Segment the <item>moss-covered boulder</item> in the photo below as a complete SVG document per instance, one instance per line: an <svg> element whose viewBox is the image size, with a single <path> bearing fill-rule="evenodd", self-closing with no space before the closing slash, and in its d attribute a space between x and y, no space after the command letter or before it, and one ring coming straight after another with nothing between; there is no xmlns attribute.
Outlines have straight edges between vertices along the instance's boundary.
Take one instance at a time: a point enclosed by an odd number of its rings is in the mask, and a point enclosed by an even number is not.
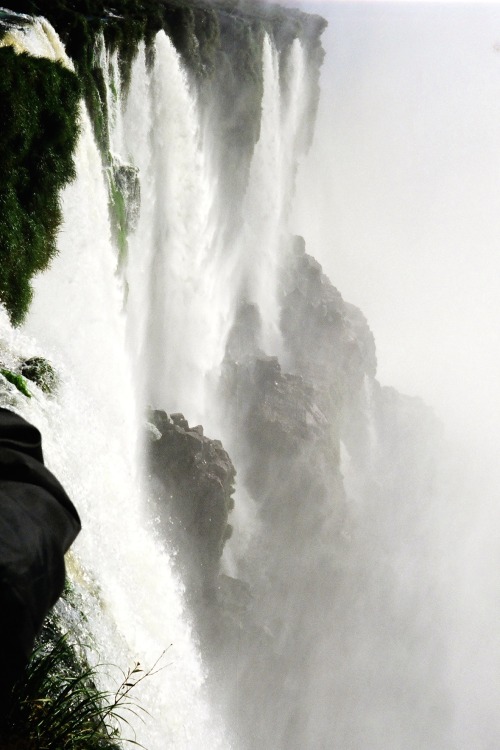
<svg viewBox="0 0 500 750"><path fill-rule="evenodd" d="M39 356L34 356L22 362L19 369L22 376L36 384L42 391L48 394L53 394L57 388L59 380L56 372L52 364L44 358Z"/></svg>

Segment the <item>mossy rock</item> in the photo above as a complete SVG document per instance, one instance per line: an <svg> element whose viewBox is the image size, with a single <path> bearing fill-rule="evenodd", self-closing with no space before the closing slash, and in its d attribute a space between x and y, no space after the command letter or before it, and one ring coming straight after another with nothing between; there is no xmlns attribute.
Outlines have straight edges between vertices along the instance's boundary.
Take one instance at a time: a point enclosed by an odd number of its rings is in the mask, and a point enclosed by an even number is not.
<svg viewBox="0 0 500 750"><path fill-rule="evenodd" d="M109 202L111 223L114 240L119 252L119 261L121 266L126 261L128 248L128 235L136 228L139 217L141 196L138 169L131 165L120 164L113 160L107 170L108 179Z"/></svg>
<svg viewBox="0 0 500 750"><path fill-rule="evenodd" d="M48 394L53 394L58 387L59 379L53 366L49 361L42 357L33 357L24 361L20 367L20 373L25 378L33 382L44 392Z"/></svg>

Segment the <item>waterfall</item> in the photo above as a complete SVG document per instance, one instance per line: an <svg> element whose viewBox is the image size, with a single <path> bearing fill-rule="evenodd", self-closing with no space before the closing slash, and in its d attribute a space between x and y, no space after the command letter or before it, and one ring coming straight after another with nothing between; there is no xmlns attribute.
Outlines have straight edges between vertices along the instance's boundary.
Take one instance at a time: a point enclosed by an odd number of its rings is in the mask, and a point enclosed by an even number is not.
<svg viewBox="0 0 500 750"><path fill-rule="evenodd" d="M254 150L243 208L244 224L241 235L240 266L243 270L241 284L248 301L256 304L261 313L262 320L261 347L269 353L283 355L280 328L280 277L283 272L283 256L286 251L287 223L294 186L296 164L301 152L300 134L304 127L306 94L303 50L299 41L294 41L281 74L279 56L269 37L265 36L263 50L263 93L260 138Z"/></svg>
<svg viewBox="0 0 500 750"><path fill-rule="evenodd" d="M130 717L137 740L150 749L228 747L216 718L211 716L203 689L204 671L183 602L183 587L172 571L170 555L155 539L143 515L144 495L138 463L138 442L143 426L130 353L127 348L122 285L116 273L117 257L111 239L107 188L101 160L86 111L81 107L81 133L76 154L77 178L62 194L64 221L59 238L59 254L48 273L36 279L34 300L22 334L13 333L3 317L3 338L11 338L11 350L50 357L62 378L56 401L48 399L34 387L34 398L15 405L42 430L47 464L61 480L78 508L84 529L71 554L72 581L82 602L93 662L116 665L125 671L139 661L146 669L160 659L161 672L145 680L137 689L136 699L150 715L145 722ZM23 35L25 47L45 50L47 24L35 24ZM116 687L116 672L109 676L109 689Z"/></svg>
<svg viewBox="0 0 500 750"><path fill-rule="evenodd" d="M206 132L195 91L169 39L161 31L156 40L153 70L148 74L143 45L133 65L130 87L122 120L119 95L112 106L111 148L121 161L137 166L141 179L141 206L137 227L130 237L126 278L128 291L127 318L137 370L142 371L142 392L146 402L173 411L182 410L190 420L203 423L208 429L219 421L213 413L214 394L228 334L241 298L258 305L263 322L262 347L272 353L280 353L279 298L286 225L306 112L304 53L298 39L293 43L280 81L278 54L267 35L263 41L263 92L261 134L252 157L247 188L241 212L244 219L230 249L224 244L224 229L217 209L224 198L215 156L211 151L211 135ZM118 65L105 65L109 82ZM119 80L113 79L113 90L119 90Z"/></svg>
<svg viewBox="0 0 500 750"><path fill-rule="evenodd" d="M62 194L64 221L59 238L59 254L48 272L36 279L34 301L23 330L30 353L40 352L51 359L61 374L61 387L56 402L48 404L40 393L23 411L43 430L47 463L62 480L82 515L83 531L73 550L71 567L98 661L126 666L137 661L148 667L167 649L165 669L142 683L136 697L153 718L134 727L138 740L149 749L228 747L228 735L214 714L204 690L205 668L192 634L181 582L173 571L172 551L164 548L147 518L148 491L143 487L142 440L145 408L150 405L171 412L180 411L232 447L243 477L251 465L224 415L217 411L219 381L227 340L242 302L255 306L262 323L259 345L267 354L285 357L281 319L284 269L291 256L287 225L298 159L305 145L308 113L306 53L297 39L281 54L268 34L264 36L262 51L263 96L260 135L249 157L247 184L239 208L242 219L231 235L231 248L219 217L227 186L220 183L221 157L194 86L169 38L162 31L155 37L153 63L147 66L145 45L140 45L132 66L129 89L122 91L118 57L97 40L94 63L103 71L108 115L109 163L103 165L85 108L81 106L81 134L76 154L77 178ZM140 202L118 259L111 224L109 193L123 168L140 180ZM242 481L237 493L240 520L253 518L256 527L265 528L265 522L256 519L256 492ZM268 742L284 742L294 703L286 704L287 696L295 699L296 688L288 686L279 702L284 709ZM54 34L44 21L23 34L25 47L41 49ZM255 616L259 628L266 629L274 593L265 589L263 610ZM253 549L250 559L255 567L260 549L248 528L236 535ZM272 558L280 587L287 560ZM241 570L244 544L233 555L233 570ZM263 582L273 572L254 569L250 577ZM288 637L283 632L278 649L288 649ZM265 723L255 737L265 738ZM258 658L265 664L266 650ZM288 633L298 633L294 623ZM282 673L289 680L288 665Z"/></svg>
<svg viewBox="0 0 500 750"><path fill-rule="evenodd" d="M139 53L133 67L131 86L124 118L124 156L138 167L141 177L141 208L137 229L130 239L129 260L126 275L129 291L128 314L138 367L144 368L144 393L148 403L173 411L183 410L191 420L200 421L206 417L208 380L221 362L231 301L231 284L224 279L222 251L219 241L214 210L217 182L209 157L205 154L196 100L177 53L164 33L160 32L156 40L154 66L149 76L146 71L144 49Z"/></svg>
<svg viewBox="0 0 500 750"><path fill-rule="evenodd" d="M282 351L279 324L280 273L286 247L285 228L291 197L305 111L300 102L305 93L304 52L298 40L292 44L281 72L277 51L268 35L263 41L263 111L260 137L252 155L242 213L245 218L228 249L219 211L224 193L212 135L201 110L195 88L169 38L161 31L155 39L153 65L148 67L143 43L133 61L128 92L123 92L117 53L107 51L102 37L97 39L94 64L102 69L105 85L110 164L103 164L84 105L80 110L81 132L75 156L77 178L62 194L63 222L58 243L59 253L48 271L34 280L34 300L21 334L12 332L3 318L4 337L12 336L11 351L47 356L62 376L56 400L46 398L37 388L30 403L16 403L16 408L42 429L47 464L66 486L82 517L83 531L72 552L69 566L90 634L90 660L126 669L137 661L146 668L160 659L161 671L138 685L136 699L151 716L144 724L132 720L136 739L148 748L229 747L221 722L212 714L204 688L206 671L193 638L182 585L174 571L171 554L158 539L146 512L148 497L141 466L145 408L150 405L172 412L182 410L191 422L225 432L215 397L228 335L241 300L256 304L264 321L262 345L272 353ZM133 226L129 227L125 253L119 262L113 236L109 202L109 186L123 167L139 176L140 194ZM6 42L73 67L52 27L43 19L10 34ZM241 487L242 514L251 512L253 498ZM62 604L59 610L70 624L75 619ZM103 678L105 687L115 685L116 673Z"/></svg>

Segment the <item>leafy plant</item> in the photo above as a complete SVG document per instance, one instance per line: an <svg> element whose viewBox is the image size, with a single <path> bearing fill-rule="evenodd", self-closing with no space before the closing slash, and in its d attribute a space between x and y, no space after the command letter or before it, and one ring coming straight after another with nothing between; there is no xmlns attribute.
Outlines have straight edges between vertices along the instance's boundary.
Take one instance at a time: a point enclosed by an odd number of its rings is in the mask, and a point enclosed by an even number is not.
<svg viewBox="0 0 500 750"><path fill-rule="evenodd" d="M121 750L123 741L140 747L135 738L125 739L120 736L122 725L130 725L130 714L138 715L146 712L131 695L134 688L146 678L156 673L157 662L150 670L144 670L138 662L127 672L123 674L116 691L104 690L97 687L99 672L103 665L96 667L90 666L77 647L69 641L67 634L57 637L53 628L51 637L42 639L32 656L23 679L15 687L3 735L0 739L1 750Z"/></svg>
<svg viewBox="0 0 500 750"><path fill-rule="evenodd" d="M31 398L31 394L27 388L27 384L24 378L20 375L9 370L1 368L0 373L11 383L24 395L29 398Z"/></svg>

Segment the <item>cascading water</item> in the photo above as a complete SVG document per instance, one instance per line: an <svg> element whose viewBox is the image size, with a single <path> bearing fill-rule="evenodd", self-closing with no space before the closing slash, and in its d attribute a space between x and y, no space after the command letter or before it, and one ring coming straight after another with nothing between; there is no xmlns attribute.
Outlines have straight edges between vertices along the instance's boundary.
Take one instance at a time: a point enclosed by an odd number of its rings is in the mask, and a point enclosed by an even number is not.
<svg viewBox="0 0 500 750"><path fill-rule="evenodd" d="M133 67L129 94L123 120L124 132L122 151L126 159L139 168L141 179L141 207L137 228L130 238L126 276L129 292L127 308L131 339L138 370L143 369L143 390L146 401L171 411L182 409L191 420L209 422L207 392L209 376L216 371L223 357L225 335L231 314L232 287L217 231L214 201L217 195L217 180L204 149L196 100L178 56L169 39L162 31L156 39L154 64L151 73L147 74L144 48L140 50Z"/></svg>
<svg viewBox="0 0 500 750"><path fill-rule="evenodd" d="M183 605L182 586L173 574L168 553L155 541L141 513L144 498L138 466L137 442L142 425L125 338L125 320L121 312L123 297L116 271L116 252L111 242L107 190L101 162L87 114L81 109L81 134L76 154L77 178L63 194L64 224L60 235L59 254L49 273L37 279L35 298L22 336L5 332L12 337L11 349L31 353L41 351L52 359L62 376L57 402L47 402L40 392L17 408L41 428L48 465L66 486L81 514L84 531L74 548L73 580L82 602L96 660L126 669L138 661L147 669L168 650L158 665L164 668L137 687L137 700L152 717L143 723L130 716L137 740L149 748L227 747L221 730L210 713L203 692L204 673ZM46 50L46 23L34 25L22 40L27 49ZM116 686L116 673L108 684Z"/></svg>
<svg viewBox="0 0 500 750"><path fill-rule="evenodd" d="M284 224L292 192L296 158L293 150L300 138L305 110L299 105L305 82L303 51L298 41L293 44L280 78L278 55L268 36L263 43L264 96L261 135L252 159L244 206L245 222L231 254L223 247L217 209L222 197L194 90L169 39L162 32L156 37L153 69L148 71L144 46L140 45L132 69L128 95L122 95L118 58L98 40L94 62L104 73L111 164L104 171L86 111L81 109L81 134L76 155L77 179L63 194L64 221L59 242L59 254L49 273L36 280L34 301L18 348L41 351L53 361L63 377L57 405L46 406L40 393L23 412L43 429L47 462L68 488L82 516L84 532L75 549L73 567L77 590L86 606L90 607L89 626L98 660L125 666L137 660L148 667L168 648L168 668L141 684L137 697L143 707L159 719L134 728L139 740L148 747L225 747L221 728L208 730L209 712L203 693L203 670L183 607L181 585L172 574L169 554L155 543L140 512L145 499L139 470L143 407L151 403L171 411L182 409L190 419L221 426L212 403L228 334L241 298L257 304L264 322L263 344L272 352L279 348L279 274L284 242ZM124 166L136 169L140 177L140 201L136 225L127 238L128 251L118 276L108 209L108 181L114 179L113 169ZM19 47L71 64L53 29L45 20L12 35Z"/></svg>
<svg viewBox="0 0 500 750"><path fill-rule="evenodd" d="M280 280L287 241L287 222L294 185L295 170L302 148L300 137L304 127L306 94L305 87L304 55L300 42L295 40L289 52L281 76L279 55L268 36L265 36L263 48L263 93L260 137L253 154L242 214L244 221L240 241L241 294L248 302L255 303L260 311L262 320L261 345L266 352L283 355L280 328Z"/></svg>
<svg viewBox="0 0 500 750"><path fill-rule="evenodd" d="M225 343L239 301L243 298L258 305L264 321L263 348L279 352L279 283L285 222L293 189L296 153L305 114L299 104L305 98L304 55L298 40L292 45L281 84L278 57L268 36L264 38L263 57L264 90L260 139L254 151L242 213L246 220L230 251L223 245L224 229L218 211L223 191L210 149L210 137L204 134L202 114L179 58L167 36L160 34L156 41L153 71L147 74L144 48L140 50L133 67L130 88L123 117L113 114L112 149L119 142L118 158L137 166L141 175L141 209L137 228L130 238L126 274L129 296L127 308L131 339L143 373L145 400L173 411L182 409L188 417L209 427L218 421L213 414L214 387L224 355Z"/></svg>

